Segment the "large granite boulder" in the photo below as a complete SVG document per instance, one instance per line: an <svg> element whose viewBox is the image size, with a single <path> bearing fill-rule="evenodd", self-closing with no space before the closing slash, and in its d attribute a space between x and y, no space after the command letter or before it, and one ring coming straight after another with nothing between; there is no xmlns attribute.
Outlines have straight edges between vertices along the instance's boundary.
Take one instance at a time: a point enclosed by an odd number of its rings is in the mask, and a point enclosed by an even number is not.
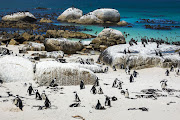
<svg viewBox="0 0 180 120"><path fill-rule="evenodd" d="M100 32L96 38L92 40L91 44L93 45L95 49L99 49L101 45L105 45L103 46L104 48L107 47L119 44L124 44L126 43L125 39L123 35L120 31L113 29L109 28L105 28L107 29L104 29Z"/></svg>
<svg viewBox="0 0 180 120"><path fill-rule="evenodd" d="M104 22L109 21L115 23L119 22L120 20L120 14L117 10L108 8L101 8L103 9L98 9L92 12L98 17L96 18L98 18Z"/></svg>
<svg viewBox="0 0 180 120"><path fill-rule="evenodd" d="M101 8L103 9L98 9L83 16L79 19L75 21L76 23L85 24L96 24L111 23L116 23L120 21L120 14L117 10L108 8Z"/></svg>
<svg viewBox="0 0 180 120"><path fill-rule="evenodd" d="M100 24L104 22L96 16L93 12L91 12L81 17L80 19L76 20L76 23L81 24Z"/></svg>
<svg viewBox="0 0 180 120"><path fill-rule="evenodd" d="M169 67L173 64L176 68L180 63L180 59L179 55L175 51L180 49L180 46L172 45L166 45L164 44L159 46L159 48L157 48L157 44L155 43L148 43L145 48L141 43L137 43L139 44L133 46L129 46L129 44L119 45L117 45L109 47L101 53L98 60L102 62L111 66L116 66L120 68L121 68L123 64L124 68L128 67L137 69L141 69L151 67ZM163 56L164 57L158 56L160 55L156 56L155 49L158 53L160 50ZM124 50L128 51L129 49L130 53L124 54Z"/></svg>
<svg viewBox="0 0 180 120"><path fill-rule="evenodd" d="M20 21L35 22L36 21L36 17L32 14L29 12L16 12L18 13L14 13L10 15L7 15L3 17L2 18L3 21L17 21L15 22Z"/></svg>
<svg viewBox="0 0 180 120"><path fill-rule="evenodd" d="M60 85L61 86L78 85L79 85L81 80L84 80L84 83L87 84L94 84L94 83L96 79L96 75L94 73L87 69L81 68L77 66L67 63L61 63L54 61L45 61L43 62L39 62L36 66L36 71L35 75L36 81L40 84L38 85L44 86L42 85L48 86L55 77L57 79L56 84Z"/></svg>
<svg viewBox="0 0 180 120"><path fill-rule="evenodd" d="M29 43L25 45L22 49L22 50L27 51L45 51L45 47L44 44L32 42L29 42Z"/></svg>
<svg viewBox="0 0 180 120"><path fill-rule="evenodd" d="M69 22L67 21L71 20L69 21L79 19L83 14L82 10L75 8L71 7L73 8L69 8L62 13L57 19L57 20L65 22Z"/></svg>
<svg viewBox="0 0 180 120"><path fill-rule="evenodd" d="M50 52L51 51L60 51L60 50L64 52L66 54L72 54L77 52L75 51L80 51L83 47L83 45L79 42L71 41L67 39L63 38L59 39L49 38L51 39L46 39L44 45L45 45L45 49Z"/></svg>
<svg viewBox="0 0 180 120"><path fill-rule="evenodd" d="M0 58L0 80L2 80L4 82L15 82L17 81L22 82L26 82L30 80L33 80L34 79L33 66L32 62L27 59L21 57L13 56L5 56Z"/></svg>

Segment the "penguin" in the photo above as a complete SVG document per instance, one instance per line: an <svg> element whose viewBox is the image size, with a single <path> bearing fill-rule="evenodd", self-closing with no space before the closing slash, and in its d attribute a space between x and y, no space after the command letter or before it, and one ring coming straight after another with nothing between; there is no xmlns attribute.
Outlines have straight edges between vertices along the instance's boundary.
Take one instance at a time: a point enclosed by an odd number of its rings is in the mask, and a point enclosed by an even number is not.
<svg viewBox="0 0 180 120"><path fill-rule="evenodd" d="M29 94L30 97L32 95L32 91L33 93L34 91L32 87L32 84L29 85L31 86L29 86L27 91Z"/></svg>
<svg viewBox="0 0 180 120"><path fill-rule="evenodd" d="M47 96L46 95L44 89L41 95L41 97L44 101L45 100Z"/></svg>
<svg viewBox="0 0 180 120"><path fill-rule="evenodd" d="M126 50L125 48L123 53L126 54L127 53Z"/></svg>
<svg viewBox="0 0 180 120"><path fill-rule="evenodd" d="M173 72L174 70L174 66L172 65L171 64L170 72Z"/></svg>
<svg viewBox="0 0 180 120"><path fill-rule="evenodd" d="M51 82L49 86L53 87L55 83L56 79L55 77Z"/></svg>
<svg viewBox="0 0 180 120"><path fill-rule="evenodd" d="M42 98L39 92L38 91L37 89L35 94L36 96L34 97L38 100L42 100Z"/></svg>
<svg viewBox="0 0 180 120"><path fill-rule="evenodd" d="M125 95L125 98L129 98L129 93L127 88L124 95Z"/></svg>
<svg viewBox="0 0 180 120"><path fill-rule="evenodd" d="M99 87L98 94L104 94L102 89L103 88Z"/></svg>
<svg viewBox="0 0 180 120"><path fill-rule="evenodd" d="M75 94L75 102L81 102L81 101L78 95L77 96L77 91Z"/></svg>
<svg viewBox="0 0 180 120"><path fill-rule="evenodd" d="M97 86L99 86L99 78L97 77L94 85Z"/></svg>
<svg viewBox="0 0 180 120"><path fill-rule="evenodd" d="M130 83L132 83L134 80L133 75L131 73L130 79Z"/></svg>
<svg viewBox="0 0 180 120"><path fill-rule="evenodd" d="M116 87L115 88L117 87L117 80L119 79L116 78L113 83L112 87Z"/></svg>
<svg viewBox="0 0 180 120"><path fill-rule="evenodd" d="M169 70L167 69L165 73L167 77L168 75L169 77Z"/></svg>
<svg viewBox="0 0 180 120"><path fill-rule="evenodd" d="M94 95L95 93L96 95L97 91L94 85L93 86L90 91L91 93L91 90Z"/></svg>
<svg viewBox="0 0 180 120"><path fill-rule="evenodd" d="M102 108L100 101L98 99L98 102L95 108L95 109L100 110L104 108L103 106Z"/></svg>
<svg viewBox="0 0 180 120"><path fill-rule="evenodd" d="M113 70L116 71L117 71L115 65L113 65Z"/></svg>
<svg viewBox="0 0 180 120"><path fill-rule="evenodd" d="M133 74L134 75L132 76L137 77L138 71L137 73L134 69Z"/></svg>
<svg viewBox="0 0 180 120"><path fill-rule="evenodd" d="M51 103L47 97L46 98L44 104L46 108L50 108L51 107Z"/></svg>
<svg viewBox="0 0 180 120"><path fill-rule="evenodd" d="M85 85L83 80L81 80L80 85L80 90L83 89L85 89Z"/></svg>
<svg viewBox="0 0 180 120"><path fill-rule="evenodd" d="M13 100L15 105L18 107L19 107L19 109L23 111L23 105L22 100L18 97L20 96L16 95L16 98Z"/></svg>
<svg viewBox="0 0 180 120"><path fill-rule="evenodd" d="M122 83L124 82L119 81L118 87L120 88L118 89L122 89Z"/></svg>
<svg viewBox="0 0 180 120"><path fill-rule="evenodd" d="M107 66L104 70L104 73L107 73L108 72L108 68Z"/></svg>
<svg viewBox="0 0 180 120"><path fill-rule="evenodd" d="M105 106L111 106L111 102L109 97L107 95L105 101Z"/></svg>
<svg viewBox="0 0 180 120"><path fill-rule="evenodd" d="M162 90L165 90L167 86L167 81L161 81L160 84L161 82L161 86Z"/></svg>

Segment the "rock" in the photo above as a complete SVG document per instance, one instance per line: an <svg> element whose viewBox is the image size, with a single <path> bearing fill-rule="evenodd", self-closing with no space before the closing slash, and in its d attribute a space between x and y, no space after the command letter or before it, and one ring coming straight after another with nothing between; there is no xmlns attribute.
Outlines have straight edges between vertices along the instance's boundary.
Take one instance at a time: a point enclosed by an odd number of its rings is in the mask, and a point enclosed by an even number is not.
<svg viewBox="0 0 180 120"><path fill-rule="evenodd" d="M29 12L17 12L19 13L14 13L10 15L7 15L3 17L2 18L3 21L17 21L15 22L20 21L35 22L36 21L36 17L32 14Z"/></svg>
<svg viewBox="0 0 180 120"><path fill-rule="evenodd" d="M45 46L44 45L39 43L30 42L22 48L24 51L45 51Z"/></svg>
<svg viewBox="0 0 180 120"><path fill-rule="evenodd" d="M64 56L64 52L62 51L56 51L50 52L42 51L44 52L37 53L40 58L55 58L55 59L59 58L63 58ZM33 55L34 55L34 54L33 53Z"/></svg>
<svg viewBox="0 0 180 120"><path fill-rule="evenodd" d="M120 14L117 10L113 9L105 8L101 8L103 9L98 9L85 15L81 17L79 17L81 18L77 20L74 22L81 24L101 24L106 23L111 24L116 23L120 21Z"/></svg>
<svg viewBox="0 0 180 120"><path fill-rule="evenodd" d="M91 44L93 45L95 49L99 49L101 44L105 46L101 46L102 49L103 47L102 51L105 47L107 47L119 44L124 44L126 43L125 39L123 35L120 31L114 29L108 28L105 29L99 33L97 37L96 38L92 40Z"/></svg>
<svg viewBox="0 0 180 120"><path fill-rule="evenodd" d="M75 8L71 7L73 8L69 8L62 13L57 19L57 20L61 21L66 22L77 19L79 19L83 14L82 10Z"/></svg>
<svg viewBox="0 0 180 120"><path fill-rule="evenodd" d="M108 46L102 45L99 46L100 50L100 51L104 51L107 47Z"/></svg>
<svg viewBox="0 0 180 120"><path fill-rule="evenodd" d="M129 24L125 21L121 21L116 24L119 26L127 26Z"/></svg>
<svg viewBox="0 0 180 120"><path fill-rule="evenodd" d="M140 69L151 67L161 67L166 68L172 66L170 65L174 65L176 68L180 62L178 53L171 53L174 51L180 49L180 46L172 45L168 45L162 44L157 50L157 44L155 43L148 43L145 48L141 43L136 44L138 45L130 46L129 48L129 44L119 45L108 47L107 49L103 51L99 57L99 60L104 63L109 65L114 66L120 67L123 63L124 67L126 67L128 66L129 68ZM156 55L155 50L158 51L163 51L162 53L163 57L162 57ZM124 52L125 48L127 52L128 50L128 48L131 53L124 54Z"/></svg>
<svg viewBox="0 0 180 120"><path fill-rule="evenodd" d="M39 62L36 66L36 72L35 77L40 86L46 85L44 86L49 86L49 85L54 78L56 78L57 82L58 85L63 86L75 85L79 85L80 81L83 80L85 84L94 84L94 83L96 79L96 75L92 72L90 70L84 69L74 65L67 63L61 63L54 61L46 61L42 62Z"/></svg>
<svg viewBox="0 0 180 120"><path fill-rule="evenodd" d="M98 9L92 12L98 17L96 18L98 18L104 22L108 21L114 23L116 23L120 21L120 14L117 10L108 8L101 8L103 9Z"/></svg>
<svg viewBox="0 0 180 120"><path fill-rule="evenodd" d="M93 12L91 12L83 16L79 19L75 21L76 23L81 24L101 24L104 22L98 18Z"/></svg>
<svg viewBox="0 0 180 120"><path fill-rule="evenodd" d="M45 37L48 38L60 38L58 37L63 38L77 38L82 39L93 38L96 37L92 35L79 32L70 31L66 30L65 31L63 30L47 30Z"/></svg>
<svg viewBox="0 0 180 120"><path fill-rule="evenodd" d="M46 39L44 45L45 43L45 46L46 50L50 52L51 51L57 51L61 50L62 51L66 54L72 54L77 52L75 51L80 51L83 47L83 45L79 42L71 41L67 39L63 38L59 39L50 38L52 39Z"/></svg>
<svg viewBox="0 0 180 120"><path fill-rule="evenodd" d="M41 35L35 35L35 40L39 40L40 42L44 42L45 38Z"/></svg>
<svg viewBox="0 0 180 120"><path fill-rule="evenodd" d="M53 21L48 18L41 18L40 23L52 23Z"/></svg>
<svg viewBox="0 0 180 120"><path fill-rule="evenodd" d="M32 62L27 59L21 57L13 56L5 56L0 58L0 77L3 82L17 82L15 81L24 82L22 83L26 82L26 84L29 80L33 80L34 79L33 66Z"/></svg>
<svg viewBox="0 0 180 120"><path fill-rule="evenodd" d="M25 33L24 33L21 35L23 39L28 41L33 40L34 40L34 38L35 36L27 33L26 31Z"/></svg>
<svg viewBox="0 0 180 120"><path fill-rule="evenodd" d="M19 45L19 42L18 42L13 39L11 39L9 43L9 45Z"/></svg>

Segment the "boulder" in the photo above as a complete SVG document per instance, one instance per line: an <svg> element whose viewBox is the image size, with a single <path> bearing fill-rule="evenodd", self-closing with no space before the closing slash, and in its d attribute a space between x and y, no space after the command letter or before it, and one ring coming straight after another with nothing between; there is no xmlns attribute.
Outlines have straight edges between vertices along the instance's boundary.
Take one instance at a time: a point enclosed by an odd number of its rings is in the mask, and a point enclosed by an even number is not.
<svg viewBox="0 0 180 120"><path fill-rule="evenodd" d="M18 42L13 39L11 39L9 43L9 45L19 45L19 42Z"/></svg>
<svg viewBox="0 0 180 120"><path fill-rule="evenodd" d="M21 57L13 56L5 56L0 58L0 80L2 80L4 82L17 82L15 81L24 82L29 82L27 81L32 80L34 79L33 66L32 62L27 59Z"/></svg>
<svg viewBox="0 0 180 120"><path fill-rule="evenodd" d="M39 56L41 58L55 58L55 59L59 58L63 58L64 56L64 52L62 51L54 51L50 52L44 51L43 52L35 53L32 54L32 56L36 55L34 56Z"/></svg>
<svg viewBox="0 0 180 120"><path fill-rule="evenodd" d="M22 50L27 51L45 51L45 47L44 44L38 43L30 42L22 48Z"/></svg>
<svg viewBox="0 0 180 120"><path fill-rule="evenodd" d="M36 17L32 14L29 12L17 12L19 13L14 13L10 15L7 15L3 17L2 18L3 21L17 21L15 22L20 21L35 22L36 21Z"/></svg>
<svg viewBox="0 0 180 120"><path fill-rule="evenodd" d="M31 41L29 40L34 40L35 36L30 34L26 32L22 34L21 36L24 40Z"/></svg>
<svg viewBox="0 0 180 120"><path fill-rule="evenodd" d="M51 39L46 39L44 45L45 43L45 46L46 50L50 52L51 51L60 51L60 50L64 52L66 54L72 54L77 52L75 51L80 51L83 47L83 45L79 42L71 41L67 39L63 38L59 39L49 38Z"/></svg>
<svg viewBox="0 0 180 120"><path fill-rule="evenodd" d="M81 24L101 24L104 22L96 16L93 12L91 12L81 17L80 19L76 20L76 23Z"/></svg>
<svg viewBox="0 0 180 120"><path fill-rule="evenodd" d="M124 44L126 43L125 39L123 35L120 31L113 29L109 28L105 28L107 29L102 30L95 39L93 39L91 43L94 47L95 49L99 49L101 44L102 45L104 46L101 46L101 48L102 50L106 48L107 47L119 44Z"/></svg>
<svg viewBox="0 0 180 120"><path fill-rule="evenodd" d="M66 30L65 31L63 30L47 30L45 37L48 38L60 38L58 37L63 38L75 38L82 39L93 38L96 37L92 35L79 32L70 31Z"/></svg>
<svg viewBox="0 0 180 120"><path fill-rule="evenodd" d="M117 10L108 8L101 8L103 9L98 9L92 12L96 15L97 19L98 18L104 22L109 21L113 23L116 23L120 21L120 14Z"/></svg>
<svg viewBox="0 0 180 120"><path fill-rule="evenodd" d="M57 20L65 22L69 22L67 21L71 20L69 21L79 19L83 14L82 10L75 8L71 7L73 8L69 8L62 13L57 19Z"/></svg>
<svg viewBox="0 0 180 120"><path fill-rule="evenodd" d="M95 10L94 11L82 16L83 17L79 17L81 18L75 21L76 23L85 24L99 24L108 23L112 23L110 24L116 23L120 21L120 14L117 10L108 8L104 8Z"/></svg>
<svg viewBox="0 0 180 120"><path fill-rule="evenodd" d="M40 23L52 23L53 21L48 18L41 18Z"/></svg>
<svg viewBox="0 0 180 120"><path fill-rule="evenodd" d="M96 79L96 75L92 72L89 70L82 68L79 67L68 63L61 63L54 61L46 61L42 62L39 62L36 66L36 70L35 77L40 86L41 85L42 87L43 85L48 86L55 77L57 81L56 84L62 86L79 85L81 80L84 80L84 83L87 84L94 84L94 83Z"/></svg>
<svg viewBox="0 0 180 120"><path fill-rule="evenodd" d="M109 65L114 66L121 67L122 64L126 67L137 69L141 69L151 67L162 67L164 68L169 67L173 64L176 68L180 62L180 61L178 53L172 52L180 49L180 46L172 45L168 45L164 44L160 45L158 49L157 48L157 44L155 43L148 43L145 48L141 43L137 43L139 44L133 46L129 46L129 44L119 45L112 46L103 51L99 57L99 60L104 63ZM162 53L163 57L157 56L155 52L155 50L158 51L163 51ZM130 51L130 53L125 54L123 53L125 49Z"/></svg>
<svg viewBox="0 0 180 120"><path fill-rule="evenodd" d="M119 26L127 26L129 24L125 21L121 21L116 24Z"/></svg>

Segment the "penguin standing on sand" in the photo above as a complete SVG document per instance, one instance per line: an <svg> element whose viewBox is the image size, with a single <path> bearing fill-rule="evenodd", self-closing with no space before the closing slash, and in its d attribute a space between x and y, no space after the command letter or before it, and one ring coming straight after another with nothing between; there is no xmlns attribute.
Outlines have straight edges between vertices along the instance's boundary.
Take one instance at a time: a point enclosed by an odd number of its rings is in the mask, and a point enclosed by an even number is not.
<svg viewBox="0 0 180 120"><path fill-rule="evenodd" d="M55 77L51 82L49 86L54 87L56 86L55 82L57 81Z"/></svg>
<svg viewBox="0 0 180 120"><path fill-rule="evenodd" d="M113 70L116 71L117 71L115 65L113 65Z"/></svg>
<svg viewBox="0 0 180 120"><path fill-rule="evenodd" d="M34 91L32 87L32 84L29 85L31 86L29 86L27 91L29 94L30 97L32 95L32 91L33 93Z"/></svg>
<svg viewBox="0 0 180 120"><path fill-rule="evenodd" d="M172 64L170 70L172 73L174 70L174 66Z"/></svg>
<svg viewBox="0 0 180 120"><path fill-rule="evenodd" d="M42 98L39 92L38 91L37 89L35 95L37 96L35 98L38 100L42 100Z"/></svg>
<svg viewBox="0 0 180 120"><path fill-rule="evenodd" d="M107 66L104 70L104 73L107 73L108 72L108 68Z"/></svg>
<svg viewBox="0 0 180 120"><path fill-rule="evenodd" d="M77 91L75 94L75 102L81 102L81 101L78 95L77 96Z"/></svg>
<svg viewBox="0 0 180 120"><path fill-rule="evenodd" d="M132 76L137 77L138 71L137 73L134 69L133 74L134 75Z"/></svg>
<svg viewBox="0 0 180 120"><path fill-rule="evenodd" d="M167 81L161 81L160 84L161 82L161 86L162 90L165 90L167 86Z"/></svg>
<svg viewBox="0 0 180 120"><path fill-rule="evenodd" d="M130 83L132 83L134 80L133 75L131 73L130 79Z"/></svg>
<svg viewBox="0 0 180 120"><path fill-rule="evenodd" d="M19 109L23 110L23 105L22 101L17 94L16 97L14 100L14 104L18 107L19 107Z"/></svg>
<svg viewBox="0 0 180 120"><path fill-rule="evenodd" d="M105 102L105 106L111 106L111 104L110 97L106 96Z"/></svg>
<svg viewBox="0 0 180 120"><path fill-rule="evenodd" d="M51 103L47 97L46 98L44 104L46 108L50 108L51 107Z"/></svg>
<svg viewBox="0 0 180 120"><path fill-rule="evenodd" d="M45 100L47 96L46 97L45 91L44 89L41 95L41 97L44 101Z"/></svg>
<svg viewBox="0 0 180 120"><path fill-rule="evenodd" d="M97 86L99 86L99 78L97 77L94 85Z"/></svg>
<svg viewBox="0 0 180 120"><path fill-rule="evenodd" d="M120 81L119 81L118 85L119 89L122 89L122 83L124 82Z"/></svg>
<svg viewBox="0 0 180 120"><path fill-rule="evenodd" d="M167 77L168 75L169 77L169 70L167 69L165 73Z"/></svg>
<svg viewBox="0 0 180 120"><path fill-rule="evenodd" d="M80 85L80 90L83 89L85 89L85 85L83 80L81 80Z"/></svg>
<svg viewBox="0 0 180 120"><path fill-rule="evenodd" d="M125 98L129 98L129 93L127 88L124 95L125 95Z"/></svg>
<svg viewBox="0 0 180 120"><path fill-rule="evenodd" d="M116 87L115 88L117 87L117 80L119 79L116 78L113 83L112 87Z"/></svg>
<svg viewBox="0 0 180 120"><path fill-rule="evenodd" d="M95 108L95 109L100 110L104 108L102 107L100 101L98 99L98 102Z"/></svg>
<svg viewBox="0 0 180 120"><path fill-rule="evenodd" d="M103 88L99 87L98 94L104 94L102 89Z"/></svg>
<svg viewBox="0 0 180 120"><path fill-rule="evenodd" d="M94 95L95 93L96 95L97 91L94 85L93 86L90 91L91 93L91 90Z"/></svg>

